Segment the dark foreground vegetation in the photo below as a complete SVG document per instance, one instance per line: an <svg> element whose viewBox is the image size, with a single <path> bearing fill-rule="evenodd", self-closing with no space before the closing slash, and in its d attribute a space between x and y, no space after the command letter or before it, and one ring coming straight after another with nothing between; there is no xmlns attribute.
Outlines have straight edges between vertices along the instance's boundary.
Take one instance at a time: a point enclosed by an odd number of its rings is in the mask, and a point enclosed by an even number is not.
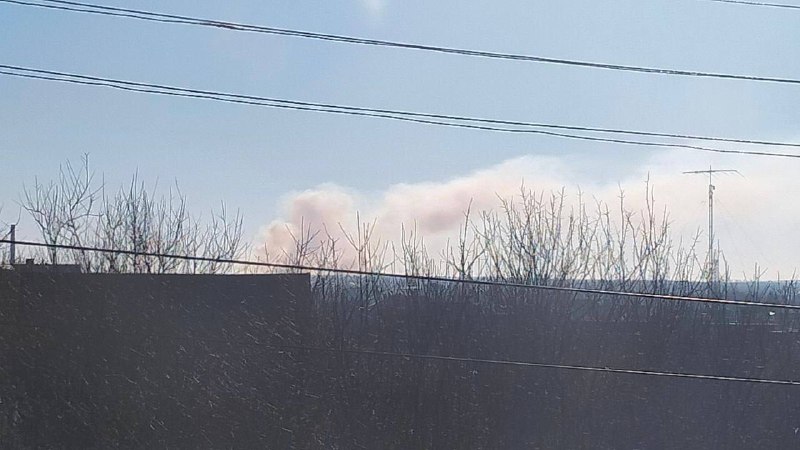
<svg viewBox="0 0 800 450"><path fill-rule="evenodd" d="M322 400L310 410L313 433L322 442L340 442L341 448L698 448L793 448L800 444L798 429L800 390L795 386L785 386L473 363L329 354L315 357L317 379L308 388ZM364 317L339 317L337 305L317 302L318 317L334 317L323 322L329 345L393 352L461 356L475 358L762 378L797 379L800 348L796 314L778 313L769 320L768 310L751 309L733 322L720 320L731 313L718 307L617 299L578 298L514 290L449 287L434 293L398 296Z"/></svg>
<svg viewBox="0 0 800 450"><path fill-rule="evenodd" d="M797 379L800 345L797 313L749 307L737 308L652 300L645 301L558 294L530 290L437 283L403 283L377 278L278 276L0 274L3 325L0 329L0 438L4 448L289 448L307 449L392 448L794 448L799 444L800 388L792 386L583 371L339 352L344 349L761 378Z"/></svg>

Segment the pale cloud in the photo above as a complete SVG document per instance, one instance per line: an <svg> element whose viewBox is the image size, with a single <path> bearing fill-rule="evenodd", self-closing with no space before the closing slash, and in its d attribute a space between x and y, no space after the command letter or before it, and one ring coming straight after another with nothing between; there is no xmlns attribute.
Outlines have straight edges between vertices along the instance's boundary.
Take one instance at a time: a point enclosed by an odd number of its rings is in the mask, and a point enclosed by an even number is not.
<svg viewBox="0 0 800 450"><path fill-rule="evenodd" d="M468 207L474 212L493 210L499 206L499 197L508 198L518 194L523 183L526 189L548 193L566 188L569 204L576 205L579 191L587 202L602 201L615 206L622 190L628 208L637 211L644 208L646 179L654 190L657 210L667 207L676 238L690 239L700 230L704 235L707 224L707 177L681 173L688 170L700 170L709 167L738 169L745 176L721 175L716 177L716 236L731 265L732 274L738 279L752 272L755 261L767 268L767 277L788 276L799 264L800 240L794 237L800 222L800 178L796 177L796 165L784 159L738 157L676 151L661 152L617 183L594 184L580 183L566 158L525 156L502 162L490 167L444 181L396 184L377 194L360 193L340 186L324 185L287 195L283 200L281 216L262 229L258 240L274 251L279 248L291 249L290 230L296 234L302 223L313 230L325 226L335 238L344 239L341 229L354 230L357 212L362 222L374 222L376 233L385 241L398 241L402 226L416 228L434 254L443 249L448 239L456 238Z"/></svg>

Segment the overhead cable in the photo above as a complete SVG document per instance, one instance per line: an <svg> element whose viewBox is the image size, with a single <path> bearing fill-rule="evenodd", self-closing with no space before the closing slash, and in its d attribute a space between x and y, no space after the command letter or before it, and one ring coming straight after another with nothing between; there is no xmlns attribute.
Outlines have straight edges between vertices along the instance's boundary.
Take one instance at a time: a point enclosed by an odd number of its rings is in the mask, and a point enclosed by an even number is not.
<svg viewBox="0 0 800 450"><path fill-rule="evenodd" d="M720 3L734 4L741 5L754 6L775 8L792 9L796 9L800 10L800 5L784 4L778 3L762 2L756 1L734 0L701 0L704 1L708 1Z"/></svg>
<svg viewBox="0 0 800 450"><path fill-rule="evenodd" d="M376 46L416 50L476 57L541 63L620 71L679 76L724 79L799 85L800 79L736 74L626 65L604 63L519 54L474 50L450 47L366 38L255 25L139 10L64 0L0 0L0 2L27 6L137 19L157 22L182 24L211 27L228 30L261 33L351 44Z"/></svg>
<svg viewBox="0 0 800 450"><path fill-rule="evenodd" d="M446 362L456 362L476 364L501 365L513 367L556 369L571 371L584 371L606 373L692 379L696 380L729 381L785 385L800 385L799 381L712 375L629 369L576 365L542 363L521 361L472 358L423 354L405 353L348 349L341 349L305 347L297 346L298 349L319 352L327 352L362 355L380 357L402 358Z"/></svg>
<svg viewBox="0 0 800 450"><path fill-rule="evenodd" d="M471 279L383 272L293 264L280 263L224 258L215 258L192 255L183 255L122 249L112 249L77 245L59 244L17 240L15 245L43 248L126 255L138 257L152 257L222 264L241 265L279 269L361 276L382 277L448 283L457 283L481 286L493 286L579 294L587 294L628 298L729 305L794 310L800 310L800 305L759 302L663 294L561 286L533 284L486 279ZM0 243L11 243L9 239L0 239Z"/></svg>
<svg viewBox="0 0 800 450"><path fill-rule="evenodd" d="M487 365L496 365L529 369L534 368L584 372L609 373L619 375L634 375L695 380L754 383L776 385L800 385L800 381L777 379L744 377L633 369L627 369L582 365L545 363L514 360L479 358L426 354L370 350L301 345L266 343L258 341L239 341L194 335L190 337L186 337L168 334L149 334L145 336L174 341L184 341L217 343L247 347L265 348L276 351L303 351L319 353L328 353L385 358L396 358L408 360L416 360ZM13 322L0 322L0 326L6 326L39 329L52 327L44 325Z"/></svg>
<svg viewBox="0 0 800 450"><path fill-rule="evenodd" d="M265 107L388 119L423 124L507 133L535 134L577 140L662 148L674 148L716 153L800 159L800 154L752 150L726 149L679 143L646 141L592 136L550 131L536 128L560 129L611 134L631 134L690 139L687 135L593 128L459 116L351 106L300 101L186 88L90 76L71 73L0 64L0 75L84 85L98 86L135 92L181 97L205 99L231 103ZM793 147L800 147L799 143L776 142L695 136L691 139Z"/></svg>

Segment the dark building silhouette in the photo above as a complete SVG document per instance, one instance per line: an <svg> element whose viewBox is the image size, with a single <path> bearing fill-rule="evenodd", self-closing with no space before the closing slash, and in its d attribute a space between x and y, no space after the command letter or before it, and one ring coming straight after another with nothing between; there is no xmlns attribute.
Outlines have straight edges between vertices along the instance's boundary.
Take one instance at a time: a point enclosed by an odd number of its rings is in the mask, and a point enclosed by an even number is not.
<svg viewBox="0 0 800 450"><path fill-rule="evenodd" d="M14 271L22 273L48 273L52 274L55 273L59 274L68 273L81 273L81 267L77 264L58 264L54 265L48 264L37 264L34 259L26 259L25 264L12 264L11 267Z"/></svg>
<svg viewBox="0 0 800 450"><path fill-rule="evenodd" d="M297 426L298 393L303 374L303 357L291 348L303 344L310 306L309 275L152 275L86 274L41 270L0 271L0 448L265 448L265 444L290 446Z"/></svg>

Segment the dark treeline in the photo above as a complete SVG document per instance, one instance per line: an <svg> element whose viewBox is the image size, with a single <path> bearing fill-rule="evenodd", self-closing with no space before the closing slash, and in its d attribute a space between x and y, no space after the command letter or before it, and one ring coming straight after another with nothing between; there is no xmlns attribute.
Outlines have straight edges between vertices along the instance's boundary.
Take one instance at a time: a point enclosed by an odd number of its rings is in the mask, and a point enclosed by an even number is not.
<svg viewBox="0 0 800 450"><path fill-rule="evenodd" d="M797 447L800 391L797 387L726 381L697 380L460 362L432 361L394 357L315 353L306 389L316 398L309 405L311 434L320 447L308 442L308 448L788 448ZM531 290L427 284L410 291L376 279L347 280L318 278L314 291L318 344L335 348L352 348L391 352L759 378L798 379L798 313L760 308L702 305L668 301L568 296Z"/></svg>

